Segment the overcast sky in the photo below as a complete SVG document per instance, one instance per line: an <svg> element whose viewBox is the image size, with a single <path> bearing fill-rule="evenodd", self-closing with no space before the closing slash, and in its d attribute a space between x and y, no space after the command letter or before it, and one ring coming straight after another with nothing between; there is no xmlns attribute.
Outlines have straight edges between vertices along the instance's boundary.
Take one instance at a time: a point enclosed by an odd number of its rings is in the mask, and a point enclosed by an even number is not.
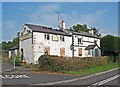
<svg viewBox="0 0 120 87"><path fill-rule="evenodd" d="M48 26L55 28L57 28L58 24L57 23L57 16L56 12L58 11L61 12L60 15L60 20L64 20L66 24L66 28L68 28L74 25L75 24L87 24L89 28L90 27L95 27L99 29L101 34L107 34L118 35L118 3L116 2L3 2L2 5L2 21L3 25L2 32L2 37L3 41L5 41L12 40L15 36L17 32L21 30L23 24L27 23L31 23L36 24ZM74 0L70 0L72 1Z"/></svg>

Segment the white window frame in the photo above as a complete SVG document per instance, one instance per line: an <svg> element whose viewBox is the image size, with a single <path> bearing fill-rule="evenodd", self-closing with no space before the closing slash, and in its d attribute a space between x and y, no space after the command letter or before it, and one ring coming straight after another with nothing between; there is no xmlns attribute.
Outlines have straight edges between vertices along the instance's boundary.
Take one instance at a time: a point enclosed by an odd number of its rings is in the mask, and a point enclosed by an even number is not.
<svg viewBox="0 0 120 87"><path fill-rule="evenodd" d="M44 36L45 40L50 40L50 35L51 34L44 34ZM48 39L48 38L49 38L49 39Z"/></svg>
<svg viewBox="0 0 120 87"><path fill-rule="evenodd" d="M60 41L65 42L65 37L64 36L60 36Z"/></svg>

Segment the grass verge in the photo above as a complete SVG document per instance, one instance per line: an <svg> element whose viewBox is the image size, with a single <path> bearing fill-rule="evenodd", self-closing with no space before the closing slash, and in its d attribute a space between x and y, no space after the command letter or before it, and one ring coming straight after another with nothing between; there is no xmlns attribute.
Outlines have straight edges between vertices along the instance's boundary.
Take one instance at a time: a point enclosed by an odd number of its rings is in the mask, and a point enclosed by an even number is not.
<svg viewBox="0 0 120 87"><path fill-rule="evenodd" d="M64 71L65 74L71 74L78 75L82 76L89 75L101 72L106 71L112 69L120 67L118 65L118 63L110 63L104 66L98 66L90 68L84 69L77 71Z"/></svg>

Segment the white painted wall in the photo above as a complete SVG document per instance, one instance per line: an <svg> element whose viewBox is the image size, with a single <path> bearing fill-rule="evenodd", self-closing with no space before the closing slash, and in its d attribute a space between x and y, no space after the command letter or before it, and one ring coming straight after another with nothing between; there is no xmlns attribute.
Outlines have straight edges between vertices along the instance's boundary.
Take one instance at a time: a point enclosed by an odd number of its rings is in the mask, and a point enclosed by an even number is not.
<svg viewBox="0 0 120 87"><path fill-rule="evenodd" d="M23 59L25 59L25 62L30 63L34 63L33 58L33 53L32 42L32 38L28 39L27 39L19 42L21 43L19 44L20 48L19 51L20 49L20 55L21 53L21 49L23 49L23 53L24 57Z"/></svg>
<svg viewBox="0 0 120 87"><path fill-rule="evenodd" d="M32 36L31 38L20 41L22 40L20 40L19 44L20 48L19 46L20 56L21 54L21 49L23 49L23 56L24 58L22 59L26 61L24 62L30 63L34 63L33 59L34 61L33 55L33 51L32 40ZM22 31L21 29L20 35L20 37L22 32L23 34L24 35L28 33L27 30L31 30L26 26L23 26ZM23 29L26 28L25 30Z"/></svg>
<svg viewBox="0 0 120 87"><path fill-rule="evenodd" d="M54 41L52 41L52 35L55 35L53 34L49 34L50 36L50 40L46 40L44 37L44 33L37 32L33 32L33 36L34 40L33 39L34 43L33 41L34 45L33 44L34 49L33 52L34 50L34 61L37 63L38 58L42 55L44 54L44 47L50 47L50 55L56 55L60 56L60 48L63 48L61 47L65 48L65 56L73 57L72 56L72 51L70 50L70 46L72 42L72 38L67 36L64 36L65 40L64 42L60 41L60 35L56 35L59 37L59 41L58 42Z"/></svg>
<svg viewBox="0 0 120 87"><path fill-rule="evenodd" d="M94 43L95 40L97 40L97 43L100 48L100 39L94 38L93 37L87 37L87 36L79 36L79 35L74 35L74 45L78 45L78 38L82 38L82 44L79 44L79 47L74 47L75 51L74 51L74 55L75 57L78 57L78 50L79 48L82 48L82 57L92 57L92 50L91 50L91 55L88 55L88 51L86 50L85 49L88 45L94 45L95 43ZM87 41L87 42L84 42L84 41ZM93 53L94 53L94 50L93 50ZM102 54L100 53L100 54ZM100 52L100 51L99 51ZM93 56L94 56L94 55Z"/></svg>
<svg viewBox="0 0 120 87"><path fill-rule="evenodd" d="M11 56L12 53L10 49L9 54L9 58L11 58L12 54Z"/></svg>
<svg viewBox="0 0 120 87"><path fill-rule="evenodd" d="M93 56L92 49L90 50L90 54L88 54L88 50L85 50L86 56L87 57L92 57Z"/></svg>
<svg viewBox="0 0 120 87"><path fill-rule="evenodd" d="M16 49L14 50L16 57L18 54L18 50Z"/></svg>
<svg viewBox="0 0 120 87"><path fill-rule="evenodd" d="M26 39L22 41L21 40L19 44L20 48L19 50L21 51L22 47L24 52L24 57L27 63L37 63L40 56L44 54L44 47L50 47L50 55L56 55L60 56L60 48L63 48L61 47L65 48L65 56L72 57L72 49L71 51L70 47L72 43L72 37L67 36L63 36L65 37L65 41L64 42L60 41L60 35L57 35L59 39L59 41L58 42L54 41L52 41L52 35L55 35L53 34L49 34L50 36L50 40L45 40L44 33L37 32L33 32L33 37L32 37L28 39ZM76 35L74 35L74 45L78 45L78 38L82 38L83 41L91 41L89 42L81 42L84 43L79 45L82 47L74 47L75 51L74 54L75 57L78 57L78 49L81 48L82 48L82 57L87 57L89 56L89 57L93 54L91 52L91 55L88 55L87 49L86 51L85 49L88 45L92 45L94 44L94 40L98 40L97 41L98 46L100 46L100 39L93 38L91 37ZM27 34L27 30L31 30L26 26L23 26L23 28L26 27L26 30L22 29L21 32L24 34L22 35ZM33 38L33 42L32 44L32 39Z"/></svg>

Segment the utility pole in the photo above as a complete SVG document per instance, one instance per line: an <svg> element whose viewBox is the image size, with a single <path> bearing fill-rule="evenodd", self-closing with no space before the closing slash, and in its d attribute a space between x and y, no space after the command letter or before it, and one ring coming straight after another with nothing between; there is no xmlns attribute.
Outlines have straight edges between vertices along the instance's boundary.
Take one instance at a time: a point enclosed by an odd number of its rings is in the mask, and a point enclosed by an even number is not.
<svg viewBox="0 0 120 87"><path fill-rule="evenodd" d="M59 18L60 12L56 12L58 15L58 28L60 28L59 23Z"/></svg>
<svg viewBox="0 0 120 87"><path fill-rule="evenodd" d="M16 56L15 52L13 58L14 56L14 64L13 69L15 70L16 67L15 66Z"/></svg>

